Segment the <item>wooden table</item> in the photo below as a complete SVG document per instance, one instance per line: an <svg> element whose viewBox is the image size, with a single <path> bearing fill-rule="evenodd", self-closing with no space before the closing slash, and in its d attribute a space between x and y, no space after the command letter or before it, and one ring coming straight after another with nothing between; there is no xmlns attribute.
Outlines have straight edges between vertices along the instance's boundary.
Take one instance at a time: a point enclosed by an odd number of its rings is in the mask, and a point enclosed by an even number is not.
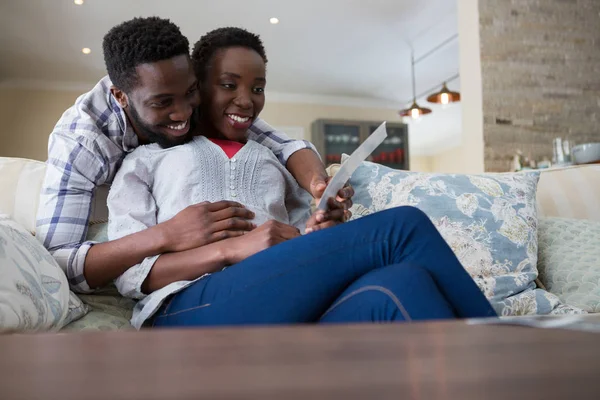
<svg viewBox="0 0 600 400"><path fill-rule="evenodd" d="M117 399L317 399L525 399L600 399L600 334L560 330L547 330L505 326L468 326L459 322L399 325L319 326L241 329L187 330L99 333L16 335L0 336L0 399L102 400Z"/></svg>

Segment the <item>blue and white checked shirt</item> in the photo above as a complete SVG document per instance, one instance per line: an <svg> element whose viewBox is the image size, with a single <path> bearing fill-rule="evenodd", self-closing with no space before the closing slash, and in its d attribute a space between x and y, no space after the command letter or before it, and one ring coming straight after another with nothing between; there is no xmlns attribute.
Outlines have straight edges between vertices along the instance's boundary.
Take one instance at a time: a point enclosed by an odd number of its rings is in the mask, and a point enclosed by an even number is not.
<svg viewBox="0 0 600 400"><path fill-rule="evenodd" d="M111 183L125 155L138 146L138 140L122 109L110 92L111 82L107 75L90 91L80 96L74 105L63 114L50 135L46 175L43 183L38 211L36 236L50 252L65 272L72 290L83 293L92 292L84 277L85 259L88 251L94 242L85 241L94 193L98 186ZM301 149L314 148L309 142L289 139L286 135L275 130L264 121L257 119L248 132L248 139L262 144L271 149L284 166L291 155Z"/></svg>

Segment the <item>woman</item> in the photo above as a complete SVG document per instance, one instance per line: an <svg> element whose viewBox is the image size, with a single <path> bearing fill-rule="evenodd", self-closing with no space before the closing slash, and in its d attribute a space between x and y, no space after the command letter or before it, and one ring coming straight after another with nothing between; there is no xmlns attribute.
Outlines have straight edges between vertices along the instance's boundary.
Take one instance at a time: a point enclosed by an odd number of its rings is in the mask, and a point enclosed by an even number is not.
<svg viewBox="0 0 600 400"><path fill-rule="evenodd" d="M110 218L109 236L120 237L160 222L188 205L203 201L213 201L215 196L226 196L231 200L242 197L262 224L243 236L227 239L192 250L153 257L132 268L117 280L117 286L124 295L140 299L132 322L137 328L147 323L157 327L321 322L328 323L403 321L496 316L494 310L425 214L413 207L400 207L325 229L317 229L321 218L318 213L310 217L300 205L301 195L280 164L269 159L273 155L245 139L245 133L264 106L267 59L261 41L257 36L239 28L223 28L207 33L196 45L192 57L201 86L202 136L187 144L167 149L152 145L139 148L126 158L115 180L109 199ZM334 219L345 218L338 210ZM305 235L299 234L306 225Z"/></svg>

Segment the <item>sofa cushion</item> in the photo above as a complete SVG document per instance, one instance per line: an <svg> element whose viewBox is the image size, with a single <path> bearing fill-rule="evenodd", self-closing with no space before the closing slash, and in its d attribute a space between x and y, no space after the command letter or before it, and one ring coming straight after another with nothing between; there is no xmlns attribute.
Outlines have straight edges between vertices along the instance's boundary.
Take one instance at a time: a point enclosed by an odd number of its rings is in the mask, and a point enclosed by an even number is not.
<svg viewBox="0 0 600 400"><path fill-rule="evenodd" d="M90 311L82 318L64 327L63 331L87 331L96 330L105 331L134 329L130 322L132 314L136 301L131 299L122 297L118 292L113 283L105 287L97 290L92 294L85 294L79 295L80 299L88 306ZM87 233L86 241L92 241L102 243L108 241L107 232L107 223L95 223L90 226Z"/></svg>
<svg viewBox="0 0 600 400"><path fill-rule="evenodd" d="M84 303L89 307L90 311L83 317L64 327L62 331L104 331L127 330L134 329L130 322L136 301L121 296L113 284L98 290L92 294L83 294L79 296Z"/></svg>
<svg viewBox="0 0 600 400"><path fill-rule="evenodd" d="M86 308L76 296L70 292L66 278L62 270L51 256L36 239L19 224L13 221L6 215L0 215L0 330L7 331L23 331L56 330L77 319L85 313Z"/></svg>
<svg viewBox="0 0 600 400"><path fill-rule="evenodd" d="M500 315L546 314L550 313L581 312L562 305L557 297L536 287L534 281L537 277L537 231L536 190L539 173L463 175L420 173L395 170L378 164L364 162L353 175L350 181L356 192L353 202L353 218L389 208L404 205L412 205L422 210L428 215L472 277Z"/></svg>
<svg viewBox="0 0 600 400"><path fill-rule="evenodd" d="M546 288L566 303L576 306L589 312L600 313L600 222L588 220L548 217L540 217L539 222L539 232L538 267L540 274L540 279Z"/></svg>

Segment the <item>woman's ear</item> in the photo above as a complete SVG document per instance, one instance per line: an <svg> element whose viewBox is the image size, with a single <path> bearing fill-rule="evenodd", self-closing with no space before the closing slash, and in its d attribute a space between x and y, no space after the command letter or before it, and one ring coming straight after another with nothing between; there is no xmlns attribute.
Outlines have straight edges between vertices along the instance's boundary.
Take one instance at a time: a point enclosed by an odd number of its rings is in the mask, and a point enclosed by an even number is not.
<svg viewBox="0 0 600 400"><path fill-rule="evenodd" d="M128 97L125 92L113 85L110 90L112 95L116 99L120 106L124 109L128 107Z"/></svg>

